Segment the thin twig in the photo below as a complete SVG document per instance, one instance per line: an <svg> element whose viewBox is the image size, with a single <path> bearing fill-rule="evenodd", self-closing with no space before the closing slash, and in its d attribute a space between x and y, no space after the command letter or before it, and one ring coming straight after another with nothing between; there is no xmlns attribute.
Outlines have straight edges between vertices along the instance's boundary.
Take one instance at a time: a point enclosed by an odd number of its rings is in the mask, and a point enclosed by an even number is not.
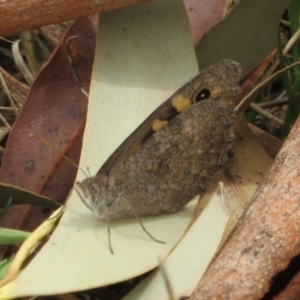
<svg viewBox="0 0 300 300"><path fill-rule="evenodd" d="M1 113L0 114L0 119L9 130L11 129L11 126L10 125Z"/></svg>
<svg viewBox="0 0 300 300"><path fill-rule="evenodd" d="M167 273L165 268L163 260L160 257L159 260L159 266L163 279L163 280L165 284L166 289L168 293L168 299L172 300L176 299L173 290L172 285L170 281Z"/></svg>
<svg viewBox="0 0 300 300"><path fill-rule="evenodd" d="M11 106L12 107L14 111L16 116L18 115L18 112L13 99L4 79L3 75L0 72L0 83L2 88L4 92L8 98L10 102Z"/></svg>
<svg viewBox="0 0 300 300"><path fill-rule="evenodd" d="M82 83L76 71L73 60L71 55L71 51L70 50L69 45L71 41L77 38L77 36L72 36L68 38L65 43L65 47L67 52L67 56L70 63L72 72L74 77L78 83L82 92L87 98L89 97L88 94L83 87Z"/></svg>
<svg viewBox="0 0 300 300"><path fill-rule="evenodd" d="M277 67L278 67L279 63L279 58L276 58L272 65L271 65L265 73L259 80L257 83L257 85L261 84L263 82L272 75ZM289 40L282 51L284 56L285 55L286 55L296 41L299 39L300 35L300 29L298 29L295 33Z"/></svg>
<svg viewBox="0 0 300 300"><path fill-rule="evenodd" d="M0 110L7 111L14 111L15 113L15 109L18 111L22 109L20 108L6 107L0 107Z"/></svg>
<svg viewBox="0 0 300 300"><path fill-rule="evenodd" d="M252 110L253 110L267 119L281 126L283 126L284 122L278 118L274 116L265 110L261 108L261 107L254 103L251 103L250 106Z"/></svg>
<svg viewBox="0 0 300 300"><path fill-rule="evenodd" d="M280 99L268 101L260 103L257 103L258 106L262 108L269 107L271 107L279 105L284 105L288 103L289 102L287 98L288 97L285 97Z"/></svg>
<svg viewBox="0 0 300 300"><path fill-rule="evenodd" d="M297 65L300 65L300 61L298 61L278 71L272 75L265 81L255 86L250 93L247 94L239 104L235 107L234 112L236 115L243 112L249 106L249 102L251 102L252 97L253 97L259 93L265 86L266 84L271 82L288 70L292 68Z"/></svg>

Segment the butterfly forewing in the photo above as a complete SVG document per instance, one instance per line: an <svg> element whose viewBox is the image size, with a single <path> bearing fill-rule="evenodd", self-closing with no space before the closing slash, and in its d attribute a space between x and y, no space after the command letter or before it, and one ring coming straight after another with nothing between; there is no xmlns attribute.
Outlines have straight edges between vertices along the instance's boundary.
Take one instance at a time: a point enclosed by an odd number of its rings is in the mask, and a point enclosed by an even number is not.
<svg viewBox="0 0 300 300"><path fill-rule="evenodd" d="M133 211L140 216L153 215L164 213L172 213L177 211L197 194L203 193L214 175L221 170L227 158L227 153L234 138L232 130L234 104L240 92L238 83L241 72L239 65L231 60L224 60L202 72L180 89L149 116L122 144L112 155L99 171L97 175L88 179L93 181L100 188L97 195L93 194L93 201L96 202L93 210L98 217L102 217L107 212L109 218L131 215ZM153 127L154 122L161 122L162 126ZM153 131L154 127L159 128L158 132ZM81 185L85 184L84 180Z"/></svg>

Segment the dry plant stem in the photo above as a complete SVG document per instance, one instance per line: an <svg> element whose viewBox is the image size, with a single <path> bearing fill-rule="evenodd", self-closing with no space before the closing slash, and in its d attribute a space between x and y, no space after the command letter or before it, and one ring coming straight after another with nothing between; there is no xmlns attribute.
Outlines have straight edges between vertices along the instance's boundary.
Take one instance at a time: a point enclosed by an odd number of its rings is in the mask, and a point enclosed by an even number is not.
<svg viewBox="0 0 300 300"><path fill-rule="evenodd" d="M267 107L271 107L284 105L288 104L288 99L285 97L281 99L267 101L262 103L257 104L258 106L262 108Z"/></svg>
<svg viewBox="0 0 300 300"><path fill-rule="evenodd" d="M7 111L15 111L14 108L10 107L0 107L0 110ZM19 112L20 108L17 108L17 112Z"/></svg>
<svg viewBox="0 0 300 300"><path fill-rule="evenodd" d="M31 84L34 80L34 75L31 70L30 71L24 59L21 54L21 52L19 46L21 40L18 40L14 42L12 46L12 52L14 60L15 63L21 73L28 84Z"/></svg>
<svg viewBox="0 0 300 300"><path fill-rule="evenodd" d="M297 65L300 65L300 61L298 61L278 71L271 76L265 81L261 82L261 83L256 85L243 99L239 104L235 107L234 114L238 115L239 114L246 110L246 108L250 105L252 98L253 97L259 94L266 85L266 84L271 82L283 74L283 73Z"/></svg>
<svg viewBox="0 0 300 300"><path fill-rule="evenodd" d="M160 257L159 260L159 266L165 285L166 289L168 292L169 299L172 300L176 299L174 295L174 294L173 290L172 285L169 278L166 270L164 264L163 260Z"/></svg>
<svg viewBox="0 0 300 300"><path fill-rule="evenodd" d="M260 299L267 291L274 275L286 268L292 258L300 253L300 204L299 200L300 188L300 163L299 159L300 151L300 119L298 118L289 136L278 154L272 167L266 175L265 180L254 195L253 201L239 223L234 233L193 293L190 299L194 300L207 299L232 299L239 300Z"/></svg>
<svg viewBox="0 0 300 300"><path fill-rule="evenodd" d="M78 75L76 71L72 57L71 52L69 48L69 45L71 41L77 38L76 36L71 36L73 37L70 37L66 40L65 45L67 53L67 56L70 63L71 68L73 75L81 89L82 93L87 97L85 98L90 98L86 90L84 89L79 76Z"/></svg>
<svg viewBox="0 0 300 300"><path fill-rule="evenodd" d="M10 40L3 37L0 37L0 39L7 42L12 44L12 40L11 42Z"/></svg>
<svg viewBox="0 0 300 300"><path fill-rule="evenodd" d="M18 115L18 113L17 109L13 100L10 92L8 88L4 79L3 75L0 72L0 85L2 89L8 98L12 108L13 108L16 116Z"/></svg>
<svg viewBox="0 0 300 300"><path fill-rule="evenodd" d="M271 121L281 126L283 126L284 122L278 118L274 116L270 113L265 110L258 105L254 103L251 103L250 106L252 110L253 110L262 116Z"/></svg>
<svg viewBox="0 0 300 300"><path fill-rule="evenodd" d="M49 234L54 228L59 219L64 211L64 207L60 207L44 222L27 238L20 248L15 257L9 269L5 278L0 281L0 288L6 284L14 279L18 274L25 260L40 240Z"/></svg>
<svg viewBox="0 0 300 300"><path fill-rule="evenodd" d="M1 113L0 114L0 119L6 127L10 130L11 130L11 127L7 121Z"/></svg>
<svg viewBox="0 0 300 300"><path fill-rule="evenodd" d="M4 92L10 97L9 100L11 104L15 111L15 114L18 115L18 111L16 111L15 104L13 100L11 99L12 97L15 101L18 107L21 107L24 100L29 90L29 86L20 82L0 67L0 72L7 87L8 93L8 95L5 89Z"/></svg>
<svg viewBox="0 0 300 300"><path fill-rule="evenodd" d="M298 41L300 37L300 27L290 39L286 45L283 51L284 54L286 54L291 48L294 44L294 43L298 42Z"/></svg>
<svg viewBox="0 0 300 300"><path fill-rule="evenodd" d="M53 24L69 20L76 19L101 12L118 9L127 6L145 2L145 0L121 0L117 1L109 0L88 0L84 1L62 0L52 0L48 1L46 6L44 0L27 1L19 0L15 0L13 1L0 1L0 7L1 23L0 32L0 36L7 36L26 31L46 25Z"/></svg>
<svg viewBox="0 0 300 300"><path fill-rule="evenodd" d="M258 85L265 81L270 76L274 73L279 64L279 58L276 58L276 59L267 71L261 78L258 82L257 85ZM294 35L293 35L285 46L283 50L283 55L286 55L291 48L295 42L297 42L300 36L300 29L296 31Z"/></svg>

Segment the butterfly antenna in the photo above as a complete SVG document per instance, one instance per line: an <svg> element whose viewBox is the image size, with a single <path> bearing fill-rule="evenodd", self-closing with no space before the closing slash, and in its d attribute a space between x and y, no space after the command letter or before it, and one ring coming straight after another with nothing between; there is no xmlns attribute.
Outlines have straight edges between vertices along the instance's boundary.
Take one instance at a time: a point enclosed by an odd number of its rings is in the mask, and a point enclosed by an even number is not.
<svg viewBox="0 0 300 300"><path fill-rule="evenodd" d="M39 140L50 148L55 151L57 151L58 150L46 140L45 139L38 136L34 134L29 134L30 137L33 137ZM83 169L76 164L70 159L65 155L61 153L58 154L60 155L75 167L81 171L86 177L90 177Z"/></svg>
<svg viewBox="0 0 300 300"><path fill-rule="evenodd" d="M87 166L87 173L89 176L87 177L93 177L91 175L89 166Z"/></svg>

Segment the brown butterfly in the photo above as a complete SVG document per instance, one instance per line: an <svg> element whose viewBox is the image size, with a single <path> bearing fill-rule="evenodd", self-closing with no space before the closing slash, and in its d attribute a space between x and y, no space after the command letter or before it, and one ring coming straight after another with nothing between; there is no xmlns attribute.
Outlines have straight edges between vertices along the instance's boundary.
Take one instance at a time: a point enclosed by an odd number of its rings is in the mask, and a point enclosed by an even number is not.
<svg viewBox="0 0 300 300"><path fill-rule="evenodd" d="M204 192L214 175L222 170L223 165L227 160L227 154L234 139L232 124L234 119L233 110L237 99L240 94L239 82L241 74L241 69L238 63L231 60L224 60L199 73L196 77L189 81L153 112L119 147L104 164L96 175L77 183L79 195L84 204L98 217L105 220L122 216L146 216L177 212L195 196Z"/></svg>

